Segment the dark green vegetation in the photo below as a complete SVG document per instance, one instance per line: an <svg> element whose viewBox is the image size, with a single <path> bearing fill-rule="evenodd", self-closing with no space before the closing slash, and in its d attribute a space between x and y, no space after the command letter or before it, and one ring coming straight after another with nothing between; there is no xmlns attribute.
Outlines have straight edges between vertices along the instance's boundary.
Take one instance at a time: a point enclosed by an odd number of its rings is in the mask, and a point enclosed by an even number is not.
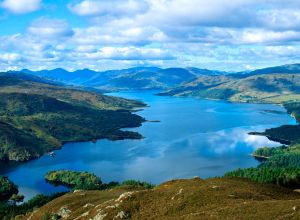
<svg viewBox="0 0 300 220"><path fill-rule="evenodd" d="M18 194L18 190L17 186L13 183L7 178L2 176L0 176L0 202L5 201L9 199L14 195Z"/></svg>
<svg viewBox="0 0 300 220"><path fill-rule="evenodd" d="M252 168L240 169L230 172L226 173L225 177L226 176L233 177L240 177L249 179L256 182L265 183L270 183L279 185L291 188L295 188L295 189L299 188L300 184L300 168L298 167L292 167L282 168L280 167L263 166L256 168Z"/></svg>
<svg viewBox="0 0 300 220"><path fill-rule="evenodd" d="M87 190L103 190L112 188L118 186L126 185L127 186L138 186L149 189L154 187L155 186L151 184L146 182L142 182L134 180L129 180L125 181L122 183L114 182L106 183L102 183L101 179L95 175L87 172L78 172L65 170L61 170L59 171L54 171L48 172L45 176L46 181L47 181L52 184L57 185L63 185L68 187L74 190L74 189Z"/></svg>
<svg viewBox="0 0 300 220"><path fill-rule="evenodd" d="M133 138L138 139L143 137L139 133L119 130L125 128L140 126L144 119L131 113L130 108L145 106L141 102L106 96L93 92L89 92L77 89L73 89L47 83L37 78L31 78L27 76L19 75L0 74L0 160L26 161L40 156L52 150L58 149L63 143L73 141L85 141L106 138L113 140L128 138Z"/></svg>
<svg viewBox="0 0 300 220"><path fill-rule="evenodd" d="M45 175L45 179L49 182L55 185L64 185L70 188L75 189L84 189L89 190L94 189L98 189L102 183L101 179L95 175L87 172L79 172L62 170L60 171L53 171L49 172Z"/></svg>
<svg viewBox="0 0 300 220"><path fill-rule="evenodd" d="M250 134L262 135L267 136L269 139L281 142L284 144L289 144L292 146L297 146L297 144L300 144L300 125L298 124L296 125L284 125L277 128L274 128L268 129L264 132L253 132ZM300 116L300 102L286 102L288 103L284 103L284 107L286 108L288 113L292 115L297 121L299 124Z"/></svg>
<svg viewBox="0 0 300 220"><path fill-rule="evenodd" d="M41 195L37 195L26 202L21 204L22 205L11 204L13 203L0 202L0 218L3 220L7 220L14 219L16 215L17 216L20 215L24 215L29 212L32 212L33 210L38 208L48 203L54 199L59 197L65 194L66 193L57 193L50 196Z"/></svg>
<svg viewBox="0 0 300 220"><path fill-rule="evenodd" d="M287 187L300 189L300 125L286 125L276 128L268 129L264 132L260 133L254 132L251 134L266 135L269 139L284 142L290 145L275 148L271 148L265 147L257 149L254 153L256 157L265 159L258 168L238 169L238 170L227 173L226 176L241 177L248 178L254 181L265 183L271 183L281 185ZM294 116L299 123L300 103L296 102L292 102L290 103L285 103L284 106L290 114L294 115Z"/></svg>
<svg viewBox="0 0 300 220"><path fill-rule="evenodd" d="M17 219L24 219L39 220L46 217L49 219L56 217L64 216L64 219L100 219L104 220L113 219L198 219L300 219L300 214L299 210L300 204L300 194L289 189L267 184L261 184L239 178L215 178L203 180L196 178L188 180L175 180L163 183L153 189L147 190L141 187L129 186L122 186L107 190L86 191L72 192L55 199L33 212Z"/></svg>

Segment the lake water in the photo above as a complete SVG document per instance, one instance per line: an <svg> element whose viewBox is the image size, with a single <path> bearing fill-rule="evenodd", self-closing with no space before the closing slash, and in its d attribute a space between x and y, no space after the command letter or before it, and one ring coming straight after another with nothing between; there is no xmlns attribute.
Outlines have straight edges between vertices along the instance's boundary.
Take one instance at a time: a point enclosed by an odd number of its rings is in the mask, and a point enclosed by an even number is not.
<svg viewBox="0 0 300 220"><path fill-rule="evenodd" d="M220 101L201 100L192 98L182 98L154 96L154 91L147 92L133 92L113 93L112 95L141 100L150 106L136 113L150 120L158 120L162 122L146 122L140 128L130 129L140 133L146 138L142 140L125 140L119 141L99 140L95 143L90 142L65 144L63 149L56 151L57 156L53 158L47 155L41 158L10 169L0 169L1 174L6 175L19 186L20 193L25 195L27 199L38 193L48 194L63 190L63 187L54 187L44 181L45 173L52 170L67 169L81 171L90 171L100 176L104 182L132 179L151 182L157 184L170 179L179 178L190 178L197 176L204 178L222 175L226 172L238 168L258 166L258 162L249 155L258 147L265 146L276 146L280 144L270 141L264 137L248 135L249 131L261 131L265 129L285 124L295 124L294 120L289 115L276 113L278 111L285 111L282 107L273 105L251 104L239 104Z"/></svg>

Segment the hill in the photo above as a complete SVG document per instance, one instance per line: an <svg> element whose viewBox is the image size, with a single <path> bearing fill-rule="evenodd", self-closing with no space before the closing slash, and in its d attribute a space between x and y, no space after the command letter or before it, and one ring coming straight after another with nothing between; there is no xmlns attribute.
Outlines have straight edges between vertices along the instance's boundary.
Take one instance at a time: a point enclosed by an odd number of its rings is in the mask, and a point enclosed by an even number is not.
<svg viewBox="0 0 300 220"><path fill-rule="evenodd" d="M160 94L162 95L191 96L213 99L222 99L237 102L273 103L281 103L287 101L294 101L300 99L300 74L280 74L276 73L272 74L248 75L242 78L238 75L210 76L204 77L200 77L196 80L174 88Z"/></svg>
<svg viewBox="0 0 300 220"><path fill-rule="evenodd" d="M111 190L93 191L76 191L69 193L54 200L26 216L20 216L16 219L30 219L35 220L56 218L69 219L160 219L300 219L300 194L291 190L272 185L266 185L253 182L244 179L228 178L217 178L202 180L198 178L186 180L174 180L163 183L153 189L147 190L140 187L117 187Z"/></svg>
<svg viewBox="0 0 300 220"><path fill-rule="evenodd" d="M288 64L286 65L271 67L260 69L255 70L248 73L250 75L263 74L282 73L289 73L296 74L300 73L300 64Z"/></svg>
<svg viewBox="0 0 300 220"><path fill-rule="evenodd" d="M63 143L73 141L85 141L103 138L108 138L114 140L128 138L143 138L139 133L120 130L124 128L140 126L144 119L131 113L132 108L145 106L143 103L136 101L102 95L98 93L68 88L62 86L46 83L36 79L35 80L8 74L0 74L0 160L26 161L40 156L52 150L58 149Z"/></svg>
<svg viewBox="0 0 300 220"><path fill-rule="evenodd" d="M171 68L163 69L155 67L137 67L121 70L112 70L100 72L87 69L79 70L72 72L70 72L60 68L52 70L32 71L24 69L20 72L39 77L57 82L73 85L77 85L95 88L108 91L117 90L124 90L133 89L137 90L158 89L164 89L178 85L184 82L187 82L194 79L200 75L212 75L223 74L223 72L204 69L192 68Z"/></svg>

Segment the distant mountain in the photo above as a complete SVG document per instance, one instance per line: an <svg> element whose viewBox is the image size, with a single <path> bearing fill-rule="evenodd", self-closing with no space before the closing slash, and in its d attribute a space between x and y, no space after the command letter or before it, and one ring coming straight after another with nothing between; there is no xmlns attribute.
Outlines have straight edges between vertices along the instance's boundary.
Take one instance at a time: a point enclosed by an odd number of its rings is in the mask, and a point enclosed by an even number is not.
<svg viewBox="0 0 300 220"><path fill-rule="evenodd" d="M83 83L85 81L93 77L98 74L97 72L87 69L79 70L72 72L70 72L66 70L61 68L57 68L57 69L50 70L32 71L25 69L21 70L20 72L29 74L35 76L42 77L42 78L58 82L61 82L67 84L75 85L79 85Z"/></svg>
<svg viewBox="0 0 300 220"><path fill-rule="evenodd" d="M249 75L265 74L286 73L291 73L296 74L300 73L300 64L288 64L286 65L279 66L273 67L265 68L252 71L247 74Z"/></svg>
<svg viewBox="0 0 300 220"><path fill-rule="evenodd" d="M203 76L226 74L226 72L207 70L208 69L188 68L171 68L163 69L156 67L136 67L122 70L112 70L100 72L87 69L78 70L71 72L60 68L51 70L31 71L27 69L24 69L20 72L50 80L71 85L76 85L95 88L105 90L122 90L135 89L139 90L154 89L167 89L195 79L199 76L205 75Z"/></svg>
<svg viewBox="0 0 300 220"><path fill-rule="evenodd" d="M261 75L300 74L300 64L290 64L287 65L272 67L250 71L243 71L234 73L230 72L202 69L193 67L181 68L166 68L164 69L156 67L137 67L126 69L116 70L112 70L100 72L87 69L77 70L72 72L59 68L51 70L32 71L25 69L19 72L25 73L29 76L34 77L39 77L49 82L62 83L69 85L83 86L101 90L102 91L135 90L151 90L155 89L164 90L168 90L172 94L190 94L190 90L197 90L209 89L209 87L218 86L221 84L234 80L245 79L252 76ZM11 72L17 74L18 72Z"/></svg>

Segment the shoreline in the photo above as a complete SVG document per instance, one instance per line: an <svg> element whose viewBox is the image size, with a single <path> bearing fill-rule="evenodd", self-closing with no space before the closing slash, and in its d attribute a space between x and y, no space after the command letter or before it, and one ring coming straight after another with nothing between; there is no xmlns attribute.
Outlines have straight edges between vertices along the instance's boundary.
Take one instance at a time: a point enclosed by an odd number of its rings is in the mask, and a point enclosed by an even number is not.
<svg viewBox="0 0 300 220"><path fill-rule="evenodd" d="M67 141L61 141L61 144L58 146L53 146L49 151L45 152L38 156L33 156L33 157L29 159L24 161L10 160L4 160L0 161L0 163L4 165L8 165L7 169L10 169L10 166L14 168L32 161L37 160L44 156L49 155L50 152L61 150L64 146L65 145L71 143L79 143L90 142L95 143L100 140L104 140L106 139L111 141L128 140L141 140L145 138L144 136L137 132L134 132L128 131L136 135L131 137L124 135L125 136L108 137L111 135L99 137L83 139L79 140ZM132 127L125 127L119 128L116 132L120 131L122 132L126 132L126 130L124 131L120 130L122 129L137 128L141 127L143 123L148 122L145 118L144 120L140 122L140 125ZM0 176L1 175L5 174L6 172L2 174L0 172Z"/></svg>

